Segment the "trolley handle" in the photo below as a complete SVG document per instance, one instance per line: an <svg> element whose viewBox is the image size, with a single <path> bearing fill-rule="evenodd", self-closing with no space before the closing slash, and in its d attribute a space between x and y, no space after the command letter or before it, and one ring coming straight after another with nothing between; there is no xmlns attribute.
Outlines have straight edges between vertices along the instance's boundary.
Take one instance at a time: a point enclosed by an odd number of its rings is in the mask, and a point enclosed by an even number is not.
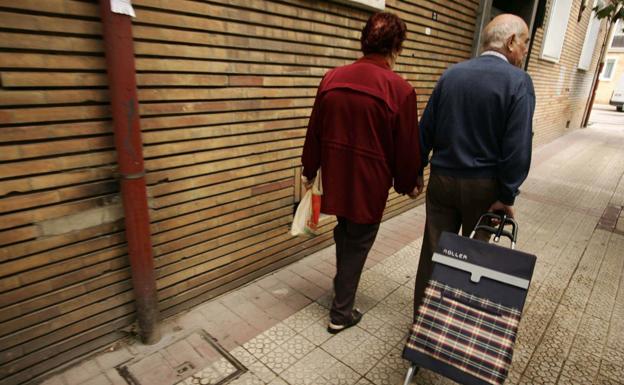
<svg viewBox="0 0 624 385"><path fill-rule="evenodd" d="M515 250L515 246L517 239L518 226L516 221L505 214L501 212L489 212L482 214L478 221L469 238L474 238L476 231L483 230L494 235L494 242L498 243L501 237L509 238L511 242L511 248ZM497 220L499 225L495 227L491 225L492 220ZM505 229L509 224L511 227L511 231ZM483 221L487 219L487 223Z"/></svg>

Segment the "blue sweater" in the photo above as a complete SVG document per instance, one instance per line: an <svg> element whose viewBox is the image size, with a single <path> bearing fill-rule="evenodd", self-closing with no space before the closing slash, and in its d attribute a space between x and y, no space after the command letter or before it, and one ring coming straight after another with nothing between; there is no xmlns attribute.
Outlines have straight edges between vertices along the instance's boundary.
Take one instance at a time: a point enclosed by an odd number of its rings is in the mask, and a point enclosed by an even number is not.
<svg viewBox="0 0 624 385"><path fill-rule="evenodd" d="M495 56L485 55L452 66L440 78L430 98L420 122L423 165L427 164L430 151L434 150L431 160L432 171L438 174L464 178L496 178L499 183L499 201L512 206L519 187L528 174L531 158L532 136L532 121L535 105L535 94L531 78L526 72Z"/></svg>

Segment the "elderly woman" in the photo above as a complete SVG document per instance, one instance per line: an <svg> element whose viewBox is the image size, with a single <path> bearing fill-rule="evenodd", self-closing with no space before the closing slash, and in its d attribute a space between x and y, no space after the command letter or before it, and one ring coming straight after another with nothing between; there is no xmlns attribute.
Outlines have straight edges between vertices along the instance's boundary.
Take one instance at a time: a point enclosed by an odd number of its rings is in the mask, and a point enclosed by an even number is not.
<svg viewBox="0 0 624 385"><path fill-rule="evenodd" d="M308 128L302 157L304 182L308 188L321 167L323 194L321 212L337 216L334 238L336 246L337 272L334 281L335 294L330 312L329 332L335 334L358 323L363 315L354 306L355 295L367 255L374 242L386 203L389 189L393 186L398 193L416 196L422 189L422 180L418 174L421 160L417 119L416 96L412 86L392 71L406 36L406 25L399 17L389 13L376 13L370 17L362 32L361 41L362 57L351 64L331 70L324 77L319 86Z"/></svg>

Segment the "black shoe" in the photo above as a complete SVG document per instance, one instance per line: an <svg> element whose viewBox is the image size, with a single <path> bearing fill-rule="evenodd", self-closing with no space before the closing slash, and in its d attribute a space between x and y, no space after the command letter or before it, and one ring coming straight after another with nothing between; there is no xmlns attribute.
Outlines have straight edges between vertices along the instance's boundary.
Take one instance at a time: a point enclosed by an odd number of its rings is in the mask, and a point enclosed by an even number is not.
<svg viewBox="0 0 624 385"><path fill-rule="evenodd" d="M328 323L327 331L332 334L336 334L353 326L359 323L363 315L358 309L353 309L352 314L351 320L344 324L336 324L332 322Z"/></svg>

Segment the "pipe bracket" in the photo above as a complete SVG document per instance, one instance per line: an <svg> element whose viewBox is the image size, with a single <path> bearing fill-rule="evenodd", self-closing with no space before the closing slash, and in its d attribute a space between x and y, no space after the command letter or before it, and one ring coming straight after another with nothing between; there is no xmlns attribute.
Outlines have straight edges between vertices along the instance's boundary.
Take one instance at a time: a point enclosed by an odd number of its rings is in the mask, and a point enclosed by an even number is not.
<svg viewBox="0 0 624 385"><path fill-rule="evenodd" d="M127 174L121 173L117 174L123 179L128 179L130 180L143 178L146 174L145 170L140 172L136 173L131 173Z"/></svg>

